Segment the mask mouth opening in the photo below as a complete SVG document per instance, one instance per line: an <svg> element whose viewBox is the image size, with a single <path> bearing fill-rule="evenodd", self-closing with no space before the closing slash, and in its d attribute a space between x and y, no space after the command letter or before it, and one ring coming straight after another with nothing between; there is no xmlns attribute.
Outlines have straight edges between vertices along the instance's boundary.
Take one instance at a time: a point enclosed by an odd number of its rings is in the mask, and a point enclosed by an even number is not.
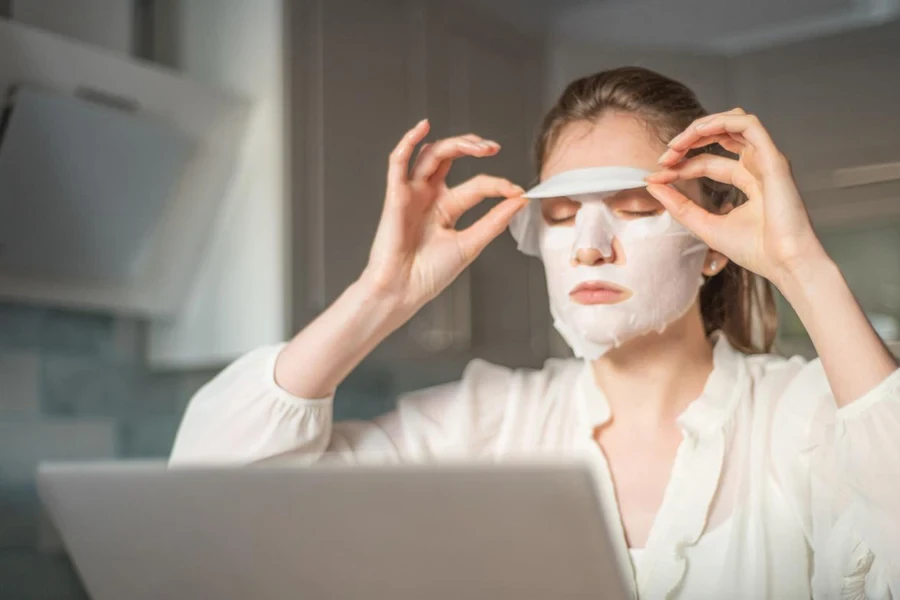
<svg viewBox="0 0 900 600"><path fill-rule="evenodd" d="M625 302L634 296L634 291L624 286L600 279L587 279L575 285L569 292L569 298L572 302L586 306L592 306L596 305L607 306L619 304Z"/></svg>

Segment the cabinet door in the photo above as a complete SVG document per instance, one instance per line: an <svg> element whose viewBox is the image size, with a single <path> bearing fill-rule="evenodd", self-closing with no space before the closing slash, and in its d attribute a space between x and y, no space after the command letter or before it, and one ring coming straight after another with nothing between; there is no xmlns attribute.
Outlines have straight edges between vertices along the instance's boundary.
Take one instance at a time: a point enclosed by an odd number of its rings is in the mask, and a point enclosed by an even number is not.
<svg viewBox="0 0 900 600"><path fill-rule="evenodd" d="M525 186L531 182L530 147L540 114L541 44L514 36L497 34L480 19L412 0L308 0L294 5L291 104L295 117L292 129L293 202L295 323L300 327L335 299L363 270L381 211L388 153L402 134L424 116L434 124L431 139L473 131L500 142L505 148L497 158L459 162L450 177L451 185L481 172L505 176ZM532 293L543 288L540 264L519 254L509 234L504 234L445 292L377 349L375 356L385 359L434 357L461 359L477 356L515 364L539 362L546 354L546 296ZM459 223L465 227L489 208L489 201Z"/></svg>
<svg viewBox="0 0 900 600"><path fill-rule="evenodd" d="M451 175L451 182L455 184L479 173L505 177L527 188L536 179L532 164L531 148L541 114L542 62L541 43L487 26L481 21L448 14L438 9L429 14L429 108L438 119L437 136L472 132L500 143L503 150L494 158L460 160ZM539 364L547 354L547 301L540 262L519 253L511 236L506 232L488 247L470 268L472 333L469 353L496 362L516 365ZM484 214L496 201L488 200L465 216L458 227L465 227Z"/></svg>
<svg viewBox="0 0 900 600"><path fill-rule="evenodd" d="M900 157L900 120L895 101L900 93L900 24L892 24L774 48L737 57L732 62L732 85L735 102L760 116L780 148L791 160L813 220L821 227L842 227L852 222L873 221L900 217L896 172Z"/></svg>
<svg viewBox="0 0 900 600"><path fill-rule="evenodd" d="M363 270L381 211L388 154L398 139L415 122L410 101L411 71L408 59L408 33L406 3L387 0L312 0L299 3L291 20L298 25L291 35L305 37L291 52L299 67L291 83L295 119L292 144L294 173L295 239L302 258L295 288L300 300L316 313L336 298Z"/></svg>

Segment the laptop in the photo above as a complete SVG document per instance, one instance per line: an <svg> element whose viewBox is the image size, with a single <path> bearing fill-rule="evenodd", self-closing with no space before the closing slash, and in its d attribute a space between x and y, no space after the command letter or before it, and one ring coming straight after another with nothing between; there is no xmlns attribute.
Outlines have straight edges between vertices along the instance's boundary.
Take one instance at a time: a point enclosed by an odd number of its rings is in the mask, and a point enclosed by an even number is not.
<svg viewBox="0 0 900 600"><path fill-rule="evenodd" d="M545 600L549 598L622 600L627 597L604 522L593 473L588 465L579 463L486 465L482 464L220 468L169 468L163 463L45 463L38 470L38 491L66 546L88 592L94 600L214 599L219 600L274 599L407 600Z"/></svg>

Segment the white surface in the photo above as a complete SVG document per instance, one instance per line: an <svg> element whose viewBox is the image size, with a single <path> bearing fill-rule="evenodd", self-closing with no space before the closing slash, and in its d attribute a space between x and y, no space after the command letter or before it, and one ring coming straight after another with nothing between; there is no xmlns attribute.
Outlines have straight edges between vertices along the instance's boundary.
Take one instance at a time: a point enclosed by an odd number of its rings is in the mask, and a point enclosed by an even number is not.
<svg viewBox="0 0 900 600"><path fill-rule="evenodd" d="M596 167L580 169L559 173L526 191L525 197L537 199L565 196L570 196L628 189L647 186L644 178L652 172L646 170L626 167Z"/></svg>
<svg viewBox="0 0 900 600"><path fill-rule="evenodd" d="M79 0L74 3L70 0L12 0L11 17L21 23L59 34L110 50L125 54L131 54L134 40L134 0Z"/></svg>
<svg viewBox="0 0 900 600"><path fill-rule="evenodd" d="M171 321L152 324L149 331L148 361L156 367L186 367L215 365L227 362L250 348L283 340L289 333L287 268L289 261L288 226L290 213L284 183L286 121L283 103L285 58L282 52L283 0L216 0L186 0L180 4L177 38L179 67L188 77L233 91L255 101L246 143L236 168L233 184L224 200L223 209L216 220L210 245L203 255L199 271L193 279L186 301Z"/></svg>
<svg viewBox="0 0 900 600"><path fill-rule="evenodd" d="M0 274L0 297L144 315L168 315L181 302L195 273L198 260L207 241L209 226L233 175L233 163L241 146L248 107L246 102L229 93L176 76L166 71L128 60L120 55L6 21L0 21L0 92L5 93L9 85L23 80L64 93L72 93L81 88L100 90L111 95L136 100L144 114L164 120L187 135L197 147L147 249L138 260L140 275L122 286L84 280L40 279L26 275Z"/></svg>
<svg viewBox="0 0 900 600"><path fill-rule="evenodd" d="M0 484L8 487L31 486L34 481L35 471L40 461L51 460L58 461L104 459L114 458L116 450L116 424L114 420L100 419L23 419L0 420Z"/></svg>
<svg viewBox="0 0 900 600"><path fill-rule="evenodd" d="M581 464L551 463L515 466L465 465L431 467L199 470L166 469L165 465L84 465L77 467L44 466L38 478L41 496L60 529L91 597L95 600L189 598L280 600L286 598L419 600L588 598L625 599L603 520L591 471Z"/></svg>
<svg viewBox="0 0 900 600"><path fill-rule="evenodd" d="M900 532L900 509L896 502L900 472L900 370L843 409L837 410L821 363L741 354L720 338L713 349L714 368L701 394L677 419L684 438L648 539L640 570L632 574L631 585L644 598L797 598L842 596L866 583L880 599L889 575L898 590L900 565L892 560ZM193 399L186 412L171 458L173 465L251 463L305 465L319 460L358 463L408 461L427 462L452 458L499 460L527 457L564 457L589 460L597 469L607 520L622 565L630 562L609 468L593 437L597 428L610 421L612 410L583 361L549 361L541 371L512 370L473 360L459 382L414 392L399 399L396 411L372 421L332 423L331 398L307 399L291 396L273 382L277 346L258 350L226 369ZM726 523L734 523L725 535L716 537Z"/></svg>

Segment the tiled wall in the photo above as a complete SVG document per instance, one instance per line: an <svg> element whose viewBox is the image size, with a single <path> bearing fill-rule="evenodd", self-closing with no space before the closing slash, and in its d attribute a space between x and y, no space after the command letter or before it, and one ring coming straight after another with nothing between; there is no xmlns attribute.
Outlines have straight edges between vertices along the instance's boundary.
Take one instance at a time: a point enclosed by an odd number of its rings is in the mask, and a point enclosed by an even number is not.
<svg viewBox="0 0 900 600"><path fill-rule="evenodd" d="M33 486L33 471L37 461L50 459L139 458L165 457L169 452L182 412L192 394L216 373L209 371L181 373L152 373L143 366L143 327L139 321L51 309L0 303L0 599L81 599L85 597L74 571L42 514ZM462 368L458 365L440 364L406 369L387 369L364 365L355 371L339 391L334 413L337 419L369 418L391 409L398 393L455 378Z"/></svg>
<svg viewBox="0 0 900 600"><path fill-rule="evenodd" d="M0 598L83 598L83 593L66 557L51 538L34 491L33 470L38 460L129 457L163 457L168 453L181 412L190 396L212 373L150 374L142 366L141 343L142 327L138 321L34 307L0 304Z"/></svg>

